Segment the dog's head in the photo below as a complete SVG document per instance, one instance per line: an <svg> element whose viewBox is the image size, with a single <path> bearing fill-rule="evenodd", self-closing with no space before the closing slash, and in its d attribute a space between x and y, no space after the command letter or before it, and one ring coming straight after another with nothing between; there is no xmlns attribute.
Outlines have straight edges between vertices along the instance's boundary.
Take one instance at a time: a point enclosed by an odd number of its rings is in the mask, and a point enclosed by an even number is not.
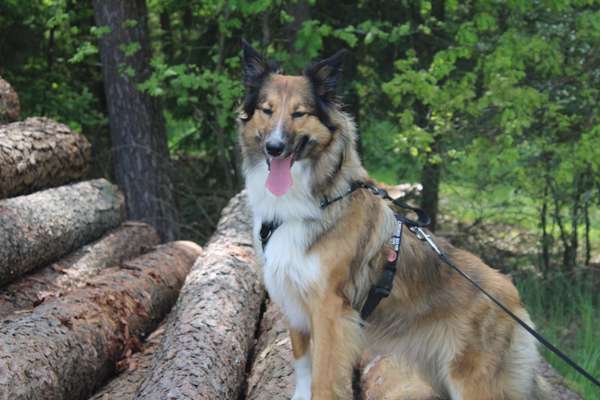
<svg viewBox="0 0 600 400"><path fill-rule="evenodd" d="M243 54L242 59L243 79L246 92L240 115L241 126L240 140L245 162L251 165L261 162L266 162L270 170L267 186L271 192L277 195L283 195L292 184L290 171L294 162L305 159L317 158L332 140L338 127L333 116L339 108L336 92L344 51L340 51L331 57L312 64L305 68L303 75L293 76L280 74L275 65L269 63L247 43L243 41Z"/></svg>

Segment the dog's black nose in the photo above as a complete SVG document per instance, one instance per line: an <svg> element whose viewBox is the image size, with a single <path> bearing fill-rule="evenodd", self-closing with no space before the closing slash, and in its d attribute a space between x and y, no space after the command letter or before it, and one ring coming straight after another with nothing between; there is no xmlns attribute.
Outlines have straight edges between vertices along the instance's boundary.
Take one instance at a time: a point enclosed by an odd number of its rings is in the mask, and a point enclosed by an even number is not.
<svg viewBox="0 0 600 400"><path fill-rule="evenodd" d="M277 157L281 155L283 153L285 146L284 142L282 141L276 140L278 141L267 141L266 146L266 150L269 155L273 157Z"/></svg>

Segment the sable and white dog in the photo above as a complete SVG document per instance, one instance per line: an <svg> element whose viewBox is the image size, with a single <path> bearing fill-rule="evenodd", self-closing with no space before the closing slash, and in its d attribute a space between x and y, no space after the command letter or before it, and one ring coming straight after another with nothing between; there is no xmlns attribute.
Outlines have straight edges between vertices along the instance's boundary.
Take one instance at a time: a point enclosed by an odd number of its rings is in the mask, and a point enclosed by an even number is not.
<svg viewBox="0 0 600 400"><path fill-rule="evenodd" d="M264 265L264 282L272 300L282 308L287 318L295 361L296 379L295 400L351 399L352 370L366 344L380 352L397 354L419 370L439 392L453 399L482 400L543 399L543 381L535 373L539 357L534 339L503 312L461 277L442 264L435 253L409 232L404 233L392 294L382 301L362 327L359 312L371 287L378 279L390 249L389 241L397 224L393 212L385 201L364 190L358 190L322 210L319 203L324 197L333 198L347 191L351 181L369 181L355 148L355 126L352 119L342 111L336 96L336 86L341 69L342 53L308 66L300 77L281 74L248 44L244 43L243 68L246 93L240 116L240 140L247 191L253 216L256 247ZM438 238L439 246L477 282L527 322L531 322L510 279L486 265L472 254L455 248ZM265 246L261 245L260 232L264 223L277 226Z"/></svg>

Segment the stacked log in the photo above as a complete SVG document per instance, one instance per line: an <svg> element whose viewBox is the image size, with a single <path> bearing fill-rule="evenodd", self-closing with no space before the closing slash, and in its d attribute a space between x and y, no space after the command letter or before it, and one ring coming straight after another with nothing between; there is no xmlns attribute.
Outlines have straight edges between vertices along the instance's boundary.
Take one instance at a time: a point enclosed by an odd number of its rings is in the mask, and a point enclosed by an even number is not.
<svg viewBox="0 0 600 400"><path fill-rule="evenodd" d="M3 123L15 121L19 118L20 110L20 105L18 95L9 83L0 77L0 123Z"/></svg>
<svg viewBox="0 0 600 400"><path fill-rule="evenodd" d="M122 222L124 214L124 199L116 187L103 179L99 179L47 190L24 196L0 200L0 274L0 287L32 270L56 260L61 257L100 237L106 231L116 227Z"/></svg>
<svg viewBox="0 0 600 400"><path fill-rule="evenodd" d="M0 399L12 400L85 399L91 395L94 389L111 375L117 362L138 347L141 339L154 329L174 304L181 286L194 261L201 254L201 248L190 242L176 242L161 246L151 252L103 271L95 278L91 279L84 288L76 289L63 297L45 303L28 312L15 314L0 322Z"/></svg>
<svg viewBox="0 0 600 400"><path fill-rule="evenodd" d="M158 235L152 227L144 223L134 222L127 222L118 228L109 232L96 242L87 245L64 258L29 275L28 275L0 290L0 317L4 317L16 311L31 308L49 299L60 296L74 288L84 286L89 280L103 269L130 259L148 251L160 242Z"/></svg>
<svg viewBox="0 0 600 400"><path fill-rule="evenodd" d="M93 396L88 400L133 400L136 392L144 378L148 375L152 365L152 358L164 335L164 326L160 326L156 331L152 333L144 343L141 351L132 355L127 361L123 372L118 376L112 380Z"/></svg>
<svg viewBox="0 0 600 400"><path fill-rule="evenodd" d="M23 121L0 126L0 198L10 197L29 193L46 188L62 185L80 179L86 174L91 156L91 148L84 136L72 132L66 125L58 123L46 118L33 117Z"/></svg>
<svg viewBox="0 0 600 400"><path fill-rule="evenodd" d="M247 359L253 344L264 293L261 285L252 247L250 220L245 199L242 195L237 195L224 211L216 232L206 247L203 256L197 260L182 290L175 309L168 318L162 343L154 354L151 371L141 384L134 398L139 400L196 399L238 399L245 379Z"/></svg>
<svg viewBox="0 0 600 400"><path fill-rule="evenodd" d="M262 318L259 334L259 338L255 347L252 367L248 379L245 399L250 400L289 400L294 392L294 373L292 363L293 359L290 340L284 319L278 307L270 302Z"/></svg>

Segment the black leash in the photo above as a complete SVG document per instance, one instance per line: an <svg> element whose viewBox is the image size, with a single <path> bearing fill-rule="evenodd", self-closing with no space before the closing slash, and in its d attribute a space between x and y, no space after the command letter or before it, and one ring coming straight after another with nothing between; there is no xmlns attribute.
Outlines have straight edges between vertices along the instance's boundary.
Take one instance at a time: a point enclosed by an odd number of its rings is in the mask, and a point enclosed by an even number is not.
<svg viewBox="0 0 600 400"><path fill-rule="evenodd" d="M396 199L391 198L386 191L374 185L358 181L354 181L347 192L330 200L325 196L321 202L322 209L335 202L340 200L361 188L367 189L376 195L390 201L397 206L415 212L418 217L417 221L395 214L399 227L392 239L398 242L393 242L396 258L393 262L387 261L382 275L378 281L371 289L361 312L361 317L364 321L374 310L381 300L390 295L393 285L393 281L396 270L396 261L400 251L402 227L405 223L409 228L421 241L425 241L447 266L457 272L474 286L542 344L596 386L600 388L600 381L593 376L545 338L533 328L516 315L502 303L490 294L467 274L454 264L450 258L436 245L431 236L421 229L430 224L430 218L423 210L408 205Z"/></svg>

